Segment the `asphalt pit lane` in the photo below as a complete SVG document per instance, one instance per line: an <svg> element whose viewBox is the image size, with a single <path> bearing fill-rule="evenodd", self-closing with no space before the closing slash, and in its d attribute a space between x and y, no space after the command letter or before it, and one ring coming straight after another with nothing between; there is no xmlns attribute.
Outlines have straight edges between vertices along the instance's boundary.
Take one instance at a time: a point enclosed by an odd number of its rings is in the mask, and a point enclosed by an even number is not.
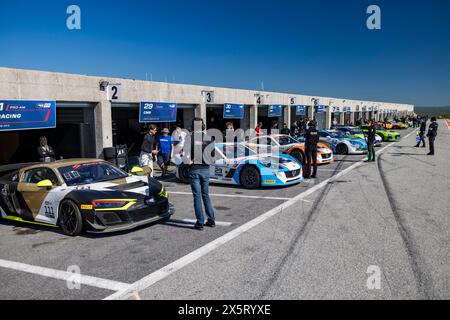
<svg viewBox="0 0 450 320"><path fill-rule="evenodd" d="M142 237L135 237L130 240L135 241L141 241L145 239Z"/></svg>
<svg viewBox="0 0 450 320"><path fill-rule="evenodd" d="M39 246L44 246L49 245L54 243L52 242L45 242L41 243L37 243L32 245L33 250L35 248L41 247Z"/></svg>
<svg viewBox="0 0 450 320"><path fill-rule="evenodd" d="M213 207L217 210L220 211L226 211L231 210L231 208L222 206Z"/></svg>
<svg viewBox="0 0 450 320"><path fill-rule="evenodd" d="M30 229L20 230L14 229L14 231L16 234L17 235L33 235L37 234L41 232L41 230L36 230Z"/></svg>

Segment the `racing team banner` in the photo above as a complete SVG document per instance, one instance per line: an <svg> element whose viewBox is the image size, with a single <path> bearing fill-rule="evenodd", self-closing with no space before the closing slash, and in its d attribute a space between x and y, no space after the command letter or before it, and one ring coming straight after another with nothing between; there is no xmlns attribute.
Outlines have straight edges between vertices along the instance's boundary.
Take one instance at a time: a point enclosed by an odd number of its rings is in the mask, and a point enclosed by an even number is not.
<svg viewBox="0 0 450 320"><path fill-rule="evenodd" d="M224 113L223 118L226 119L244 119L244 105L242 104L235 104L227 103L225 104L224 105Z"/></svg>
<svg viewBox="0 0 450 320"><path fill-rule="evenodd" d="M327 106L323 105L320 105L316 107L316 113L325 113L327 109Z"/></svg>
<svg viewBox="0 0 450 320"><path fill-rule="evenodd" d="M143 123L156 122L154 123L163 122L176 122L177 118L177 103L150 102L140 102L139 123Z"/></svg>
<svg viewBox="0 0 450 320"><path fill-rule="evenodd" d="M268 109L268 117L281 117L282 115L282 105L270 105Z"/></svg>
<svg viewBox="0 0 450 320"><path fill-rule="evenodd" d="M306 114L307 106L303 105L298 105L296 108L296 115L299 116L306 116Z"/></svg>
<svg viewBox="0 0 450 320"><path fill-rule="evenodd" d="M56 127L56 101L44 101L12 100L0 100L0 131L23 130L33 129L52 128Z"/></svg>

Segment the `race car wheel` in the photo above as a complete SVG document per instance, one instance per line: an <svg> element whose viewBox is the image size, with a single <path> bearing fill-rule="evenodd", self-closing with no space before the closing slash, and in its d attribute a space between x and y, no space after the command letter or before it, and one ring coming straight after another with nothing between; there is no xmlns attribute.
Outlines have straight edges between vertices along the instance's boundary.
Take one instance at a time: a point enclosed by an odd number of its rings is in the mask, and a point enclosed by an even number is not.
<svg viewBox="0 0 450 320"><path fill-rule="evenodd" d="M338 145L337 145L336 149L336 153L340 155L347 155L348 153L348 147L344 144L340 144Z"/></svg>
<svg viewBox="0 0 450 320"><path fill-rule="evenodd" d="M261 177L259 171L253 166L246 166L241 170L240 177L241 185L244 187L248 189L258 189L261 183Z"/></svg>
<svg viewBox="0 0 450 320"><path fill-rule="evenodd" d="M73 201L69 200L63 200L60 206L59 219L59 223L62 230L66 235L75 237L82 233L83 227L83 222L82 217L80 211L77 206Z"/></svg>
<svg viewBox="0 0 450 320"><path fill-rule="evenodd" d="M300 164L304 165L305 158L302 153L302 152L298 150L294 150L291 154L291 156L297 160Z"/></svg>
<svg viewBox="0 0 450 320"><path fill-rule="evenodd" d="M184 164L181 164L178 169L178 173L180 181L184 183L190 183L189 173L190 167Z"/></svg>

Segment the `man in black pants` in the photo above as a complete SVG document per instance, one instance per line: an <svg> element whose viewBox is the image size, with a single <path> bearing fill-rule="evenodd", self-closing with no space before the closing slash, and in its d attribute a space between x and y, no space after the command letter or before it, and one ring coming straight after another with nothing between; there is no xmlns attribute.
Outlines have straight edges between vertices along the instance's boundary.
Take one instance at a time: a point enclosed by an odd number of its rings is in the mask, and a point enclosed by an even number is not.
<svg viewBox="0 0 450 320"><path fill-rule="evenodd" d="M432 117L431 120L432 122L429 127L429 130L427 135L429 139L430 149L430 153L429 151L428 155L434 155L435 153L434 143L437 136L438 129L438 125L436 121L436 117Z"/></svg>
<svg viewBox="0 0 450 320"><path fill-rule="evenodd" d="M305 179L313 178L313 179L317 177L317 145L319 141L319 132L316 127L317 123L313 120L309 122L308 127L305 134L305 139L306 159L307 171L305 175ZM311 162L313 166L313 173L310 177L311 169Z"/></svg>
<svg viewBox="0 0 450 320"><path fill-rule="evenodd" d="M415 147L420 147L420 146L421 141L423 145L421 146L424 148L426 147L425 138L426 125L425 121L422 121L420 127L420 131L419 136L421 140L419 141Z"/></svg>
<svg viewBox="0 0 450 320"><path fill-rule="evenodd" d="M376 120L372 119L367 135L368 154L368 158L367 162L371 162L369 161L375 162L376 160L375 149L374 145L376 138L376 132L375 121Z"/></svg>

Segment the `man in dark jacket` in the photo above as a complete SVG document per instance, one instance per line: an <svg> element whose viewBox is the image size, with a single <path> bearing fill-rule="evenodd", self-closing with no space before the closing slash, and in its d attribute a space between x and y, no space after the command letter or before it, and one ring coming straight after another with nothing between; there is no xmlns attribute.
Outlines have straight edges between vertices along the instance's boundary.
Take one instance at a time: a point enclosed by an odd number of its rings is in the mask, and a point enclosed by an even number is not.
<svg viewBox="0 0 450 320"><path fill-rule="evenodd" d="M368 162L370 161L375 162L376 160L375 148L374 146L376 138L376 129L375 122L374 118L371 122L370 126L367 133L368 156Z"/></svg>
<svg viewBox="0 0 450 320"><path fill-rule="evenodd" d="M434 147L435 140L437 136L438 130L438 125L436 121L436 117L432 117L431 120L432 123L430 124L427 136L428 136L429 140L430 148L430 153L429 151L428 155L434 155L435 153L435 145Z"/></svg>
<svg viewBox="0 0 450 320"><path fill-rule="evenodd" d="M320 139L319 132L316 127L317 123L313 120L309 122L305 135L306 162L307 171L305 175L307 179L310 177L313 179L317 177L317 154L318 150L317 145ZM313 174L310 176L311 170L311 164L313 167Z"/></svg>
<svg viewBox="0 0 450 320"><path fill-rule="evenodd" d="M420 146L421 141L423 145L422 146L424 149L426 146L425 137L426 125L425 121L422 121L420 125L420 132L419 134L420 140L415 147L420 147Z"/></svg>
<svg viewBox="0 0 450 320"><path fill-rule="evenodd" d="M204 132L206 128L201 118L195 118L193 122L193 127L194 131L191 136L191 145L190 152L191 166L189 172L190 183L194 199L194 208L197 221L194 227L197 230L203 230L203 226L211 227L215 227L215 213L209 194L210 167L215 161L215 146L214 139ZM204 215L203 204L205 209L207 218L206 224Z"/></svg>

